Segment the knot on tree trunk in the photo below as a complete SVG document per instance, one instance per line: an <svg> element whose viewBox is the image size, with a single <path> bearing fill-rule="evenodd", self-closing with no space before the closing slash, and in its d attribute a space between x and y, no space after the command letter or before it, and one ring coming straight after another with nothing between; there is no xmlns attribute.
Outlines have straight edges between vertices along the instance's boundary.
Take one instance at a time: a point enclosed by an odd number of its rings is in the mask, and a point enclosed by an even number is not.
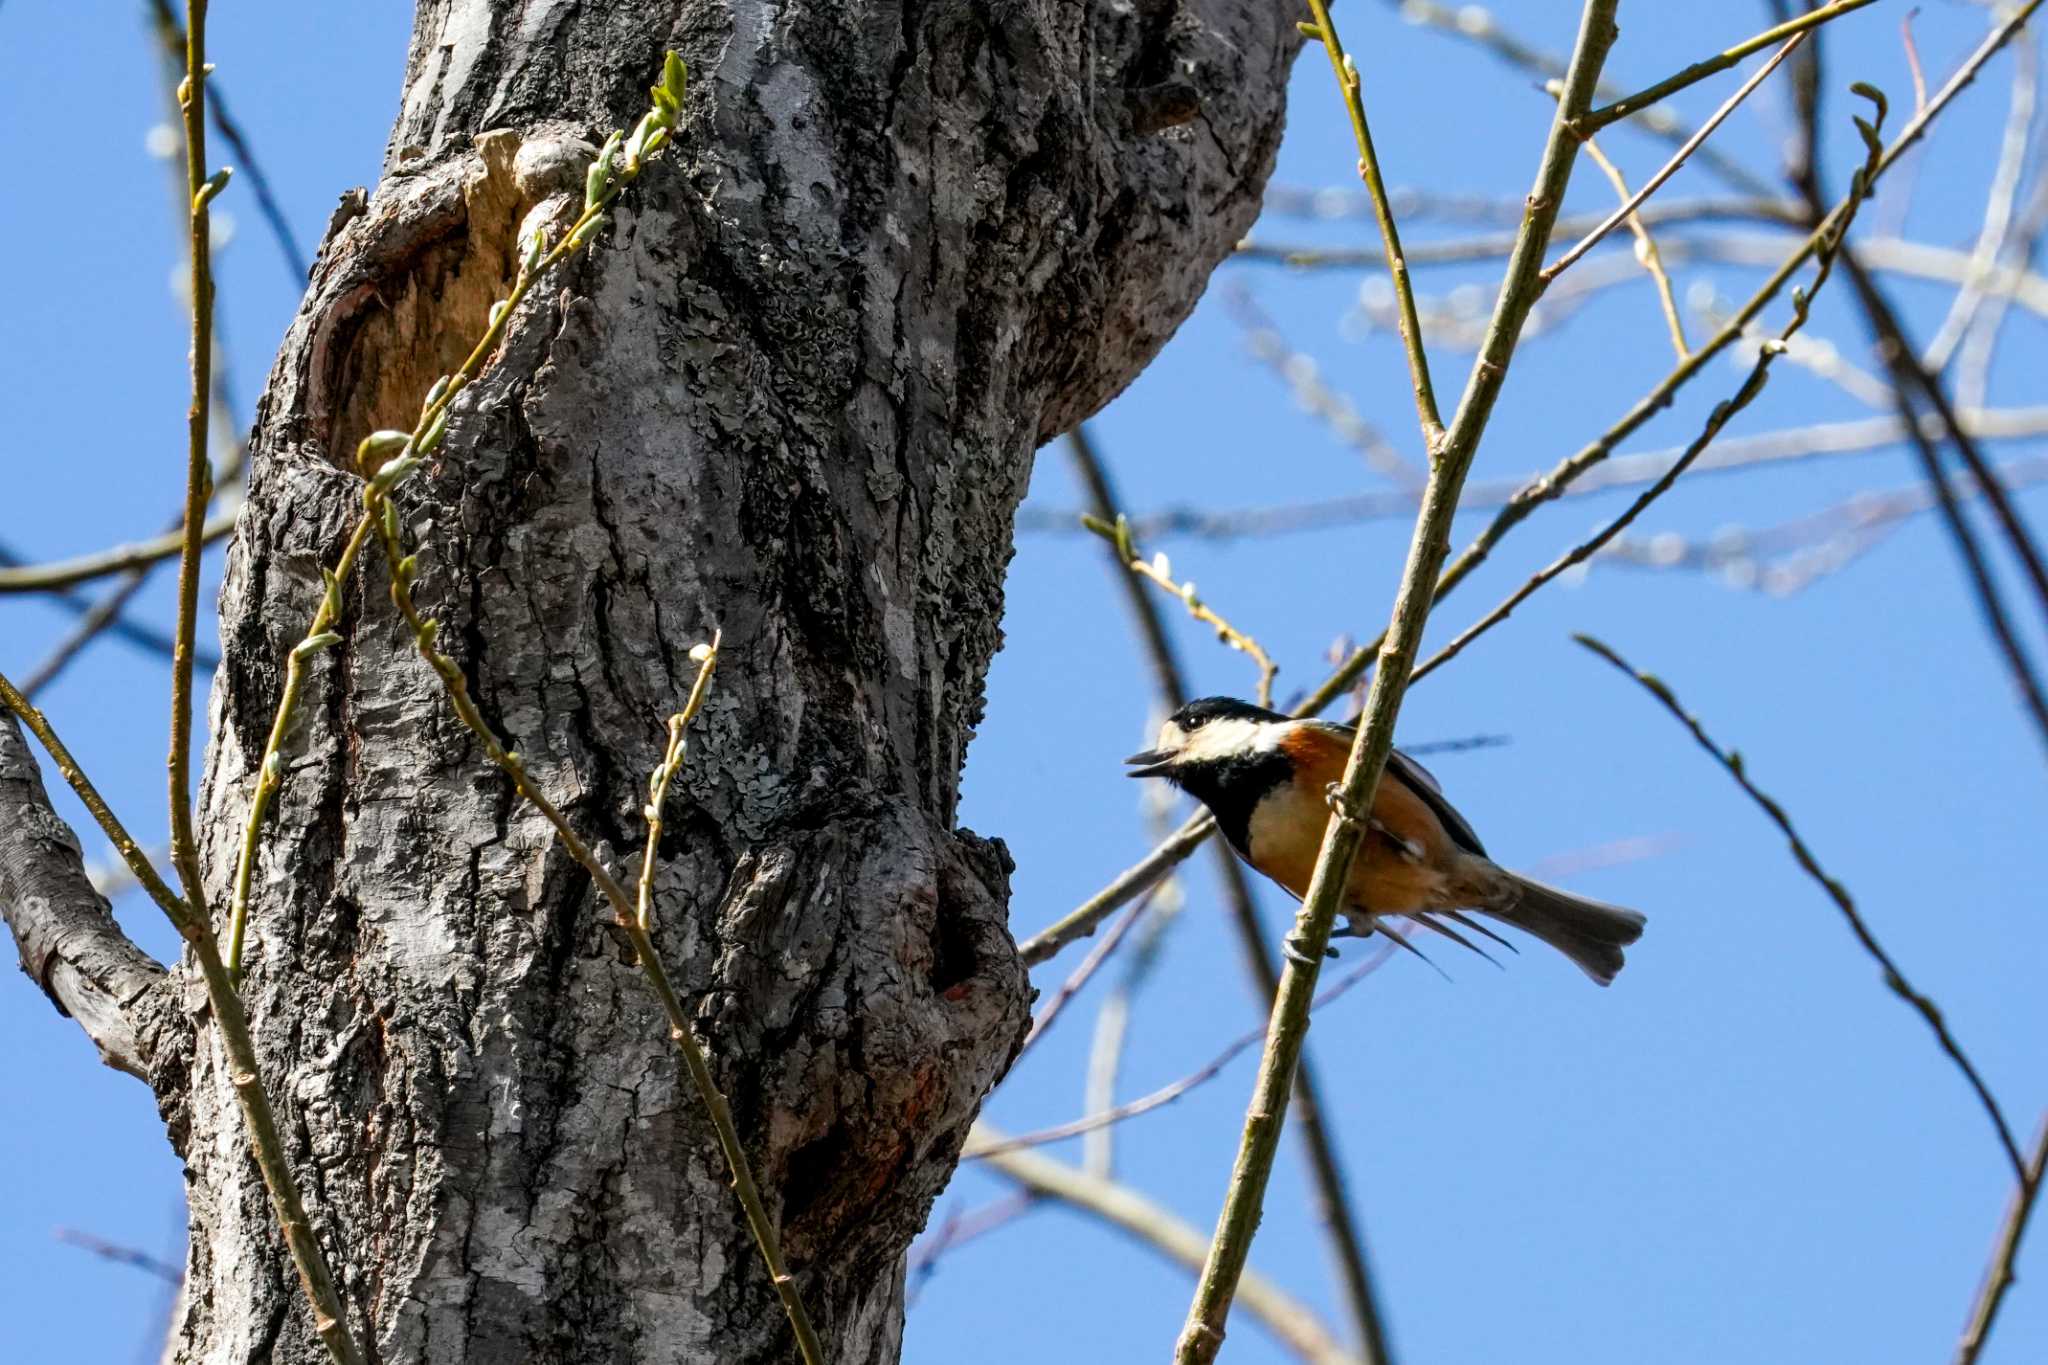
<svg viewBox="0 0 2048 1365"><path fill-rule="evenodd" d="M779 1200L786 1248L794 1265L878 1270L903 1253L950 1174L981 1099L1015 1055L1028 1023L1029 986L1006 925L1008 858L1000 843L937 828L897 804L837 819L742 856L717 914L717 976L701 1013L707 1045L743 1060L732 1096L743 1128L759 1144L758 1175Z"/></svg>

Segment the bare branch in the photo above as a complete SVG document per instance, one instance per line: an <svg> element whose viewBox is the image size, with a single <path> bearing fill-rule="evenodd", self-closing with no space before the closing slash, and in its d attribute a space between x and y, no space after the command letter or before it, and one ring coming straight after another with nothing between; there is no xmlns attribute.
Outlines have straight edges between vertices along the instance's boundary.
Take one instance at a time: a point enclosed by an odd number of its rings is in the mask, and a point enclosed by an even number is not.
<svg viewBox="0 0 2048 1365"><path fill-rule="evenodd" d="M1682 361L1690 351L1671 281L1654 238L1646 226L1638 209L1628 209L1626 221L1636 242L1635 257L1650 276L1656 288L1660 306L1677 358ZM1585 142L1585 152L1607 177L1623 203L1628 204L1634 199L1623 173L1591 137Z"/></svg>
<svg viewBox="0 0 2048 1365"><path fill-rule="evenodd" d="M184 540L182 529L139 543L119 546L70 559L42 564L0 568L0 594L50 591L149 566L180 555ZM201 545L210 545L232 532L239 508L231 508L203 522L199 538Z"/></svg>
<svg viewBox="0 0 2048 1365"><path fill-rule="evenodd" d="M1587 133L1594 132L1619 119L1635 114L1688 86L1735 65L1749 55L1790 38L1778 56L1786 55L1811 29L1867 5L1874 0L1836 0L1756 35L1710 58L1691 65L1665 80L1589 113L1580 123Z"/></svg>
<svg viewBox="0 0 2048 1365"><path fill-rule="evenodd" d="M1284 534L1412 516L1417 502L1412 494L1384 492L1272 507L1210 510L1189 506L1172 506L1131 519L1135 534L1148 539L1181 536L1220 539ZM1877 451L1906 440L1909 424L1895 415L1789 428L1722 440L1693 463L1693 477ZM1611 457L1556 492L1559 499L1588 497L1657 482L1684 453L1683 448L1632 452ZM2028 440L2048 434L2048 406L2022 408L1958 411L1959 425L1982 443ZM1509 506L1541 476L1530 474L1469 484L1460 512L1496 510ZM1069 533L1080 529L1075 512L1051 509L1027 509L1019 515L1019 531L1035 533ZM1939 419L1930 413L1919 422L1929 436L1941 435Z"/></svg>
<svg viewBox="0 0 2048 1365"><path fill-rule="evenodd" d="M2042 1187L2044 1167L2048 1167L2048 1114L2043 1115L2030 1155L2009 1202L1996 1239L1992 1257L1958 1348L1955 1365L1974 1365L1990 1333L2005 1294L2015 1280L2014 1264L2029 1220Z"/></svg>
<svg viewBox="0 0 2048 1365"><path fill-rule="evenodd" d="M1797 33L1731 95L1709 118L1639 189L1583 239L1540 273L1539 278L1546 282L1560 274L1627 218L1658 188L1667 181L1737 107L1788 57L1806 40L1806 32ZM1870 4L1872 0L1842 0L1857 5Z"/></svg>
<svg viewBox="0 0 2048 1365"><path fill-rule="evenodd" d="M1978 238L1971 254L1974 275L1955 296L1939 328L1922 353L1921 363L1928 372L1940 375L1971 328L1987 297L1979 281L1988 279L2006 251L2008 233L2013 226L2015 203L2025 170L2038 90L2039 48L2029 43L2014 47L2014 72L1998 162L1993 174Z"/></svg>
<svg viewBox="0 0 2048 1365"><path fill-rule="evenodd" d="M1099 1217L1185 1267L1199 1270L1207 1243L1199 1231L1138 1192L1031 1151L1010 1150L989 1156L988 1165L1025 1188ZM1292 1353L1313 1365L1350 1365L1358 1359L1345 1351L1313 1311L1257 1272L1246 1271L1239 1286L1239 1297L1247 1311L1260 1319ZM970 1141L996 1147L1005 1137L983 1120L976 1122Z"/></svg>
<svg viewBox="0 0 2048 1365"><path fill-rule="evenodd" d="M1880 235L1859 240L1856 250L1868 267L1949 284L1967 284L1975 277L1971 254L1956 249ZM1661 247L1674 263L1707 260L1762 267L1774 266L1783 258L1785 239L1750 232L1667 238ZM1299 270L1376 268L1383 263L1383 254L1369 249L1329 249L1249 242L1240 247L1233 260L1280 265ZM1499 233L1476 237L1410 245L1406 256L1411 265L1462 264L1505 257L1512 241ZM2048 277L2010 265L1995 265L1978 282L1989 298L2009 298L2037 316L2048 317ZM1654 203L1640 210L1647 227L1661 226ZM1811 223L1808 212L1797 220L1800 227Z"/></svg>
<svg viewBox="0 0 2048 1365"><path fill-rule="evenodd" d="M1886 987L1923 1017L1941 1047L1972 1088L2018 1178L2027 1180L2027 1167L2002 1110L1976 1068L1952 1034L1938 1006L1909 983L1889 953L1879 943L1844 886L1825 872L1781 806L1751 782L1741 755L1721 748L1660 678L1638 670L1609 647L1588 635L1576 634L1574 640L1643 687L1688 730L1697 744L1720 764L1743 791L1783 833L1799 866L1833 901L1864 950L1880 967Z"/></svg>
<svg viewBox="0 0 2048 1365"><path fill-rule="evenodd" d="M152 1047L137 1006L165 981L165 969L123 934L106 903L87 878L76 836L51 806L36 762L11 712L0 706L0 911L13 933L23 968L63 1014L75 1018L109 1066L148 1081Z"/></svg>

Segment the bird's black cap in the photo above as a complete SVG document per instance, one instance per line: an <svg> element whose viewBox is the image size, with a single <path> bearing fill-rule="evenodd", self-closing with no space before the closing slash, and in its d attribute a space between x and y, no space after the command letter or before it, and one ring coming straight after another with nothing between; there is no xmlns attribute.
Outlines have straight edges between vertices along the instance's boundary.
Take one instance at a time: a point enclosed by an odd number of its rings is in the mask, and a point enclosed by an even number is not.
<svg viewBox="0 0 2048 1365"><path fill-rule="evenodd" d="M1261 722L1284 722L1291 718L1277 712L1228 696L1212 696L1192 701L1179 708L1169 719L1185 731L1192 731L1214 719L1238 719Z"/></svg>

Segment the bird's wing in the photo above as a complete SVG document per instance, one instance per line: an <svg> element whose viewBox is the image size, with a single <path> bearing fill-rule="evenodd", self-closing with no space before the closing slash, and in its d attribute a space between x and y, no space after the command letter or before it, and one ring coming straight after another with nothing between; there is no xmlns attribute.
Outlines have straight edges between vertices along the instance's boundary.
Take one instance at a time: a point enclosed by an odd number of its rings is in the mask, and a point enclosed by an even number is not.
<svg viewBox="0 0 2048 1365"><path fill-rule="evenodd" d="M1421 764L1398 749L1390 751L1387 772L1417 796L1439 819L1453 842L1466 851L1485 857L1485 849L1469 824L1449 803L1436 779ZM1348 750L1355 734L1354 727L1321 721L1312 721L1305 724L1334 738L1340 738Z"/></svg>

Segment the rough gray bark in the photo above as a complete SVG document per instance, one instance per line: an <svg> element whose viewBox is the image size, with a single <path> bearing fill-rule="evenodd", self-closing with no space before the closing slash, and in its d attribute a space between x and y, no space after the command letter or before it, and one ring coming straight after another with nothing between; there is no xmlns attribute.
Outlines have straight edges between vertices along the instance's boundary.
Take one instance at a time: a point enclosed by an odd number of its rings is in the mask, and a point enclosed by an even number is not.
<svg viewBox="0 0 2048 1365"><path fill-rule="evenodd" d="M422 547L419 595L500 736L623 874L639 845L646 776L691 676L688 647L723 626L722 668L669 809L658 880L659 943L712 1056L832 1360L889 1363L900 1354L903 1250L952 1170L969 1121L1021 1038L1028 988L1006 927L1007 854L954 825L959 778L998 632L1012 521L1037 445L1108 400L1157 352L1250 222L1278 140L1294 16L1261 0L628 3L422 2L384 184L338 213L258 415L249 503L231 554L203 816L209 899L222 906L285 654L302 634L361 497L347 458L367 430L408 424L433 376L453 368L509 280L520 226L567 218L592 141L636 115L668 45L693 68L680 141L636 185L597 250L526 304L493 368L460 399L439 463L402 490L407 535ZM258 871L247 992L273 1094L359 1335L379 1361L788 1361L791 1340L653 1002L585 876L481 757L396 629L376 563L352 592L345 644L321 657ZM197 1362L322 1358L244 1144L198 988L174 973L186 1024L149 1059L172 1139L187 1162L193 1250L171 1356Z"/></svg>
<svg viewBox="0 0 2048 1365"><path fill-rule="evenodd" d="M77 1020L107 1065L146 1079L163 1019L165 969L124 936L114 921L110 907L88 879L76 836L52 810L34 755L12 713L0 709L0 908L15 939L22 967L61 1011Z"/></svg>

